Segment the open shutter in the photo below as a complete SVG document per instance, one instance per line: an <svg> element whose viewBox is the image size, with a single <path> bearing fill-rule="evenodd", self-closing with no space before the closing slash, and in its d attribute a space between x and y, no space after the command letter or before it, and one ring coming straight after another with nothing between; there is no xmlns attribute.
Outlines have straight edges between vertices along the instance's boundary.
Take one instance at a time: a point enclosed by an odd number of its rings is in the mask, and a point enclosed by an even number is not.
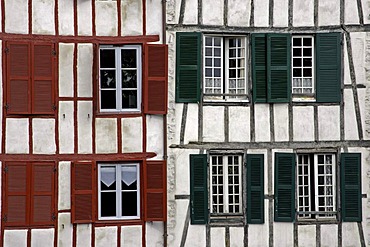
<svg viewBox="0 0 370 247"><path fill-rule="evenodd" d="M316 97L316 101L321 103L324 102L333 102L333 103L341 101L341 33L323 33L316 35Z"/></svg>
<svg viewBox="0 0 370 247"><path fill-rule="evenodd" d="M55 197L54 199L55 191L55 163L33 163L31 171L32 176L31 197L31 225L51 225L55 224Z"/></svg>
<svg viewBox="0 0 370 247"><path fill-rule="evenodd" d="M275 153L275 211L274 218L276 222L293 222L295 214L295 154L291 153Z"/></svg>
<svg viewBox="0 0 370 247"><path fill-rule="evenodd" d="M206 224L208 220L208 206L207 171L207 155L200 154L198 155L190 155L190 182L191 180L190 188L191 220L191 224Z"/></svg>
<svg viewBox="0 0 370 247"><path fill-rule="evenodd" d="M145 66L146 70L145 77L145 90L144 109L145 113L154 114L167 114L167 94L168 82L167 78L168 72L168 64L167 60L168 56L168 49L167 45L151 44L153 45L145 45Z"/></svg>
<svg viewBox="0 0 370 247"><path fill-rule="evenodd" d="M197 103L200 99L200 91L201 69L201 37L200 33L177 33L176 40L176 102L179 103Z"/></svg>
<svg viewBox="0 0 370 247"><path fill-rule="evenodd" d="M26 162L9 162L5 164L5 193L4 197L6 201L4 204L5 211L3 217L5 226L28 226L29 211L27 207L29 198L28 193L29 176L27 176L28 171Z"/></svg>
<svg viewBox="0 0 370 247"><path fill-rule="evenodd" d="M253 224L253 223L258 224L264 224L264 154L248 154L247 157L247 219L248 223Z"/></svg>
<svg viewBox="0 0 370 247"><path fill-rule="evenodd" d="M341 186L342 208L342 217L343 221L352 222L362 222L362 207L361 184L361 153L341 153Z"/></svg>
<svg viewBox="0 0 370 247"><path fill-rule="evenodd" d="M255 103L262 102L267 102L267 53L266 34L252 34L252 65L253 87L253 99Z"/></svg>
<svg viewBox="0 0 370 247"><path fill-rule="evenodd" d="M7 42L7 54L6 58L7 70L7 101L6 99L7 113L10 114L25 114L30 113L31 109L30 104L30 64L30 59L31 49L29 43L11 42Z"/></svg>
<svg viewBox="0 0 370 247"><path fill-rule="evenodd" d="M53 54L54 50L54 46L51 44L34 44L33 49L33 88L32 109L33 113L40 114L54 114L54 93L54 58Z"/></svg>
<svg viewBox="0 0 370 247"><path fill-rule="evenodd" d="M166 201L167 203L166 196L166 165L165 161L147 161L146 163L145 180L146 178L145 185L145 202L146 221L166 221Z"/></svg>
<svg viewBox="0 0 370 247"><path fill-rule="evenodd" d="M93 222L94 218L94 188L93 184L94 178L94 168L92 164L87 162L83 163L73 163L72 166L72 214L72 223L86 223Z"/></svg>
<svg viewBox="0 0 370 247"><path fill-rule="evenodd" d="M268 71L267 75L268 87L268 102L289 102L291 93L290 92L291 76L290 72L291 50L291 38L290 34L267 34L267 57Z"/></svg>

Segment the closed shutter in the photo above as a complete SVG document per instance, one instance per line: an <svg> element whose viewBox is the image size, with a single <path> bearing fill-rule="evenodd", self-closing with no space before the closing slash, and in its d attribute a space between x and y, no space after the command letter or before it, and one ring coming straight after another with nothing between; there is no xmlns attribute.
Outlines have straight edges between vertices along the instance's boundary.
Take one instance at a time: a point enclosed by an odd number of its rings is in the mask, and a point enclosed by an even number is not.
<svg viewBox="0 0 370 247"><path fill-rule="evenodd" d="M166 221L166 192L167 194L166 187L166 161L146 161L145 178L145 202L146 221Z"/></svg>
<svg viewBox="0 0 370 247"><path fill-rule="evenodd" d="M295 154L291 153L275 153L275 211L274 218L276 222L293 222L295 213Z"/></svg>
<svg viewBox="0 0 370 247"><path fill-rule="evenodd" d="M145 49L145 64L146 72L144 90L145 90L144 109L144 113L155 114L167 114L167 105L168 71L168 64L167 60L168 56L168 49L167 45L146 45Z"/></svg>
<svg viewBox="0 0 370 247"><path fill-rule="evenodd" d="M194 103L199 102L200 98L200 91L201 69L201 37L200 33L177 33L176 40L176 103Z"/></svg>
<svg viewBox="0 0 370 247"><path fill-rule="evenodd" d="M316 35L316 97L316 101L321 103L326 102L333 102L333 103L341 101L341 33L323 33Z"/></svg>
<svg viewBox="0 0 370 247"><path fill-rule="evenodd" d="M9 42L7 45L8 52L6 57L7 71L7 93L6 97L7 113L10 114L26 114L31 112L31 106L29 105L31 88L30 87L30 56L31 52L30 44L26 43L21 43L19 42L15 43Z"/></svg>
<svg viewBox="0 0 370 247"><path fill-rule="evenodd" d="M253 88L253 101L257 103L262 102L262 103L267 102L267 53L266 34L252 34L252 66Z"/></svg>
<svg viewBox="0 0 370 247"><path fill-rule="evenodd" d="M72 223L86 223L93 222L95 213L94 201L95 197L94 190L94 172L95 170L92 164L87 162L85 163L73 163L72 166Z"/></svg>
<svg viewBox="0 0 370 247"><path fill-rule="evenodd" d="M191 220L191 224L206 224L208 220L208 206L207 171L207 155L199 154L201 155L190 155L190 192Z"/></svg>
<svg viewBox="0 0 370 247"><path fill-rule="evenodd" d="M362 207L361 184L361 153L341 153L341 186L342 208L342 217L343 221L350 222L362 222Z"/></svg>
<svg viewBox="0 0 370 247"><path fill-rule="evenodd" d="M32 163L32 170L31 203L31 225L51 225L55 224L55 200L54 196L55 192L55 163Z"/></svg>
<svg viewBox="0 0 370 247"><path fill-rule="evenodd" d="M247 219L248 223L253 224L264 224L264 154L248 154L247 157Z"/></svg>
<svg viewBox="0 0 370 247"><path fill-rule="evenodd" d="M268 102L289 102L291 93L290 92L290 85L291 81L290 66L291 57L290 53L291 42L291 38L290 34L268 34L267 37L268 38L267 45L267 57L268 71L267 75L268 87Z"/></svg>

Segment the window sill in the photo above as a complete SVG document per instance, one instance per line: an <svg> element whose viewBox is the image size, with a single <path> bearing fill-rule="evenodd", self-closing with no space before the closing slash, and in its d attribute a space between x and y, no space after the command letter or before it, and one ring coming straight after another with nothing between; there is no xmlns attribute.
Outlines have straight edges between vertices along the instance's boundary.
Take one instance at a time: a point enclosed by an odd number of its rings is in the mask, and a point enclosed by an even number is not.
<svg viewBox="0 0 370 247"><path fill-rule="evenodd" d="M145 222L141 219L129 219L125 220L121 219L116 219L118 220L99 220L95 221L95 226L109 226L126 225L141 225Z"/></svg>
<svg viewBox="0 0 370 247"><path fill-rule="evenodd" d="M213 225L243 225L244 223L244 216L240 214L221 214L219 215L211 214L210 219L210 224Z"/></svg>
<svg viewBox="0 0 370 247"><path fill-rule="evenodd" d="M118 117L116 116L123 117L138 117L142 115L142 112L138 110L136 111L102 111L104 112L100 111L96 112L96 116L99 117Z"/></svg>

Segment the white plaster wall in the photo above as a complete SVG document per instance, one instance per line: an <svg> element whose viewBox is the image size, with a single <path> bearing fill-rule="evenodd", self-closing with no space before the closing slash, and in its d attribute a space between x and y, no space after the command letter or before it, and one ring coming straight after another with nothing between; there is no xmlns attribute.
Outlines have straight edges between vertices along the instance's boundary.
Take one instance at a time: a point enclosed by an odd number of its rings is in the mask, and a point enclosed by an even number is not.
<svg viewBox="0 0 370 247"><path fill-rule="evenodd" d="M314 24L314 1L312 0L295 0L293 6L293 26L313 26Z"/></svg>
<svg viewBox="0 0 370 247"><path fill-rule="evenodd" d="M76 247L91 247L91 235L92 229L91 224L77 224L76 241Z"/></svg>
<svg viewBox="0 0 370 247"><path fill-rule="evenodd" d="M114 227L99 227L95 228L95 247L102 247L113 246L117 246L117 227L113 226Z"/></svg>
<svg viewBox="0 0 370 247"><path fill-rule="evenodd" d="M366 117L365 104L366 90L365 88L361 88L357 90L359 103L360 111L362 126L363 133L363 137L365 140L369 140L370 138L370 133L366 131L366 124L365 119L366 121L365 115Z"/></svg>
<svg viewBox="0 0 370 247"><path fill-rule="evenodd" d="M73 35L74 33L74 16L73 14L74 10L73 5L73 1L58 0L58 16L59 20L58 25L58 30L60 35Z"/></svg>
<svg viewBox="0 0 370 247"><path fill-rule="evenodd" d="M92 102L86 101L81 101L79 102L78 103L77 115L78 137L78 153L92 153L92 116L93 118L92 111Z"/></svg>
<svg viewBox="0 0 370 247"><path fill-rule="evenodd" d="M4 233L4 247L27 247L27 230L5 230Z"/></svg>
<svg viewBox="0 0 370 247"><path fill-rule="evenodd" d="M146 0L146 34L150 35L154 34L155 35L159 35L160 38L159 43L163 42L162 41L162 6L160 1Z"/></svg>
<svg viewBox="0 0 370 247"><path fill-rule="evenodd" d="M321 237L320 235L321 243L321 247L327 247L338 246L338 226L334 224L330 224L326 225L324 224L320 226L321 228Z"/></svg>
<svg viewBox="0 0 370 247"><path fill-rule="evenodd" d="M244 228L242 227L231 227L229 228L230 234L230 247L237 247L241 246L244 241Z"/></svg>
<svg viewBox="0 0 370 247"><path fill-rule="evenodd" d="M146 118L146 128L147 134L146 138L147 146L146 148L147 152L154 152L158 155L152 159L162 160L163 158L163 138L164 134L163 125L163 116L155 115L147 115Z"/></svg>
<svg viewBox="0 0 370 247"><path fill-rule="evenodd" d="M32 3L32 32L35 34L55 34L55 15L54 17L55 9L55 0L33 0Z"/></svg>
<svg viewBox="0 0 370 247"><path fill-rule="evenodd" d="M8 33L16 33L27 34L28 32L28 0L4 0L5 2L5 31Z"/></svg>
<svg viewBox="0 0 370 247"><path fill-rule="evenodd" d="M143 26L142 1L138 1L132 0L130 1L122 1L121 4L121 32L122 36L135 35L142 35L143 33Z"/></svg>
<svg viewBox="0 0 370 247"><path fill-rule="evenodd" d="M275 141L288 141L289 139L289 114L288 105L286 104L274 104L274 135Z"/></svg>
<svg viewBox="0 0 370 247"><path fill-rule="evenodd" d="M32 229L31 232L31 247L50 247L54 245L54 229Z"/></svg>
<svg viewBox="0 0 370 247"><path fill-rule="evenodd" d="M59 48L59 96L62 97L72 97L74 92L73 91L73 62L74 44L59 43Z"/></svg>
<svg viewBox="0 0 370 247"><path fill-rule="evenodd" d="M336 0L325 0L323 1L318 1L318 22L319 26L338 25L340 24L340 11L339 2Z"/></svg>
<svg viewBox="0 0 370 247"><path fill-rule="evenodd" d="M344 94L344 103L345 101L344 108L344 123L345 139L348 140L358 140L358 131L356 118L354 104L352 89L345 89L343 90Z"/></svg>
<svg viewBox="0 0 370 247"><path fill-rule="evenodd" d="M269 238L268 239L269 233L268 224L266 221L265 224L250 224L248 227L248 242L249 246L268 246ZM265 206L265 208L268 208L266 205Z"/></svg>
<svg viewBox="0 0 370 247"><path fill-rule="evenodd" d="M197 24L198 22L198 0L187 0L186 3L186 7L184 12L184 16L183 23L186 24ZM180 1L176 1L179 2L180 4Z"/></svg>
<svg viewBox="0 0 370 247"><path fill-rule="evenodd" d="M172 196L171 201L172 201L174 206L171 208L172 210L168 212L168 246L180 246L183 231L186 217L189 205L189 200L175 200ZM185 242L189 241L188 237ZM174 213L171 216L170 212Z"/></svg>
<svg viewBox="0 0 370 247"><path fill-rule="evenodd" d="M357 223L355 222L343 222L342 225L342 246L344 247L348 247L361 246L360 240Z"/></svg>
<svg viewBox="0 0 370 247"><path fill-rule="evenodd" d="M266 27L269 25L269 0L257 0L259 1L254 1L254 26L261 27L259 26Z"/></svg>
<svg viewBox="0 0 370 247"><path fill-rule="evenodd" d="M357 5L357 1L345 1L344 4L344 19L346 24L359 24L359 18Z"/></svg>
<svg viewBox="0 0 370 247"><path fill-rule="evenodd" d="M74 107L73 102L67 101L60 101L59 104L58 126L59 130L59 153L63 154L64 153L74 153Z"/></svg>
<svg viewBox="0 0 370 247"><path fill-rule="evenodd" d="M118 149L117 144L117 120L114 118L97 118L95 123L96 125L96 153L117 153Z"/></svg>
<svg viewBox="0 0 370 247"><path fill-rule="evenodd" d="M77 19L78 31L78 35L92 35L92 6L91 1L81 0L77 0Z"/></svg>
<svg viewBox="0 0 370 247"><path fill-rule="evenodd" d="M163 243L163 222L148 222L150 223L146 223L146 237L145 235L146 242L146 246L156 247L160 247L164 246Z"/></svg>
<svg viewBox="0 0 370 247"><path fill-rule="evenodd" d="M205 225L191 225L190 223L188 230L187 238L186 240L185 247L204 246L206 246L206 229Z"/></svg>
<svg viewBox="0 0 370 247"><path fill-rule="evenodd" d="M302 107L298 106L300 107L293 107L293 140L296 141L313 141L314 139L314 116L313 107L309 106L305 107L307 106Z"/></svg>
<svg viewBox="0 0 370 247"><path fill-rule="evenodd" d="M58 247L72 247L72 240L73 226L71 223L71 214L69 213L60 213L58 216Z"/></svg>
<svg viewBox="0 0 370 247"><path fill-rule="evenodd" d="M273 230L274 244L275 247L281 247L294 246L294 240L293 235L294 237L293 230L293 224L291 223L284 223L278 222L280 223L274 222Z"/></svg>
<svg viewBox="0 0 370 247"><path fill-rule="evenodd" d="M225 126L224 125L224 107L216 106L205 106L207 107L203 107L203 141L208 142L222 142L225 140L224 131Z"/></svg>
<svg viewBox="0 0 370 247"><path fill-rule="evenodd" d="M198 104L188 104L188 109L186 123L184 137L184 143L189 143L189 141L198 141ZM180 112L178 113L182 115L182 112ZM181 127L181 121L180 123L180 129Z"/></svg>
<svg viewBox="0 0 370 247"><path fill-rule="evenodd" d="M189 195L190 193L190 168L189 166L190 162L189 160L190 154L196 154L200 152L196 150L186 149L177 149L173 151L173 153L176 158L176 164L182 164L176 166L175 181L175 194L182 194Z"/></svg>
<svg viewBox="0 0 370 247"><path fill-rule="evenodd" d="M350 71L349 66L348 51L347 46L347 42L345 40L345 36L343 36L343 62L344 84L346 85L350 85L351 83Z"/></svg>
<svg viewBox="0 0 370 247"><path fill-rule="evenodd" d="M38 154L55 154L56 150L55 135L55 120L53 119L34 119L32 120L33 142L33 153Z"/></svg>
<svg viewBox="0 0 370 247"><path fill-rule="evenodd" d="M356 32L350 34L351 38L352 50L353 60L357 84L363 84L366 82L365 69L365 41L366 33L362 32Z"/></svg>
<svg viewBox="0 0 370 247"><path fill-rule="evenodd" d="M202 4L202 10L203 20L202 20L204 25L223 25L224 20L223 19L223 14L224 8L223 10L224 5L224 1L220 0L215 0L211 1L203 1Z"/></svg>
<svg viewBox="0 0 370 247"><path fill-rule="evenodd" d="M250 14L250 0L241 1L237 0L229 0L228 3L228 23L226 23L230 26L249 26Z"/></svg>
<svg viewBox="0 0 370 247"><path fill-rule="evenodd" d="M71 208L70 200L71 196L70 197L71 191L70 185L71 177L71 173L70 175L71 167L71 162L67 161L61 161L63 162L59 162L58 169L58 210L66 210Z"/></svg>
<svg viewBox="0 0 370 247"><path fill-rule="evenodd" d="M340 107L338 106L319 106L318 109L318 120L319 136L319 140L340 140Z"/></svg>
<svg viewBox="0 0 370 247"><path fill-rule="evenodd" d="M173 0L170 0L166 1L166 19L168 24L173 24L178 23L179 17L180 7L181 1ZM190 0L193 1L195 0ZM188 2L190 1L185 1Z"/></svg>
<svg viewBox="0 0 370 247"><path fill-rule="evenodd" d="M172 128L168 128L167 133L168 131L168 144L176 144L180 143L180 136L181 128L182 116L183 108L184 104L180 103L177 104L174 104L175 111L174 109L173 113L172 118L168 118L173 121L171 122L169 121L167 122L170 126L170 123L173 127L173 130ZM188 109L188 114L189 112L189 107ZM196 127L197 129L199 128L197 127ZM190 105L189 103L188 106ZM185 133L186 135L186 130Z"/></svg>
<svg viewBox="0 0 370 247"><path fill-rule="evenodd" d="M210 238L211 246L224 247L225 247L225 228L223 227L211 227L210 230Z"/></svg>
<svg viewBox="0 0 370 247"><path fill-rule="evenodd" d="M263 142L270 141L270 122L269 105L267 104L255 104L255 111L254 109L255 117L254 115L255 121L255 138L256 142Z"/></svg>
<svg viewBox="0 0 370 247"><path fill-rule="evenodd" d="M92 44L79 44L78 47L77 73L77 92L79 97L92 97L92 78L93 56L93 48Z"/></svg>
<svg viewBox="0 0 370 247"><path fill-rule="evenodd" d="M360 0L362 3L363 14L364 20L364 24L369 24L370 22L370 4L368 0Z"/></svg>
<svg viewBox="0 0 370 247"><path fill-rule="evenodd" d="M117 36L117 22L118 24L117 15L117 5L116 1L107 1L101 2L103 1L98 1L97 0L95 10L96 8L96 17L95 21L96 25L96 34L99 36Z"/></svg>
<svg viewBox="0 0 370 247"><path fill-rule="evenodd" d="M248 107L229 107L229 141L232 142L249 142L250 140L250 108Z"/></svg>
<svg viewBox="0 0 370 247"><path fill-rule="evenodd" d="M124 226L122 227L121 228L121 246L124 247L142 246L142 227L140 226Z"/></svg>
<svg viewBox="0 0 370 247"><path fill-rule="evenodd" d="M280 0L278 1L274 1L273 12L273 26L280 27L284 27L288 26L288 15L289 17L288 10L288 0ZM266 8L266 12L267 14L267 10Z"/></svg>
<svg viewBox="0 0 370 247"><path fill-rule="evenodd" d="M298 245L304 247L316 247L316 226L314 225L301 225L299 226L298 227Z"/></svg>
<svg viewBox="0 0 370 247"><path fill-rule="evenodd" d="M122 130L122 152L142 152L143 148L143 139L142 132L143 134L142 123L142 117L138 117L134 118L122 118L121 122Z"/></svg>
<svg viewBox="0 0 370 247"><path fill-rule="evenodd" d="M29 151L29 124L28 119L7 118L6 121L6 153L28 153Z"/></svg>

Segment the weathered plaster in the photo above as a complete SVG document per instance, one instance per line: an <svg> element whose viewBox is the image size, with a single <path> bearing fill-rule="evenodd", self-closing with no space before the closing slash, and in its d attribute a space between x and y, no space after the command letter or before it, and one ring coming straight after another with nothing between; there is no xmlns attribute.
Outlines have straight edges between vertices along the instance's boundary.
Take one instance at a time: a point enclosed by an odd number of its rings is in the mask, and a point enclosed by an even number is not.
<svg viewBox="0 0 370 247"><path fill-rule="evenodd" d="M6 153L28 153L29 151L29 123L28 119L8 118L6 120Z"/></svg>
<svg viewBox="0 0 370 247"><path fill-rule="evenodd" d="M206 246L206 226L204 225L189 225L188 233L186 242L185 247L204 246Z"/></svg>
<svg viewBox="0 0 370 247"><path fill-rule="evenodd" d="M366 114L365 107L366 89L364 88L362 88L357 90L358 96L359 105L361 118L362 127L364 135L365 136L363 136L365 140L369 140L370 139L370 135L366 132L366 123L365 118Z"/></svg>
<svg viewBox="0 0 370 247"><path fill-rule="evenodd" d="M224 131L225 126L224 125L224 107L218 106L205 106L207 107L203 107L203 141L208 142L221 142L225 140Z"/></svg>
<svg viewBox="0 0 370 247"><path fill-rule="evenodd" d="M58 24L59 34L62 35L73 35L74 33L74 25L73 6L73 1L69 1L59 0L58 3L58 18L59 20Z"/></svg>
<svg viewBox="0 0 370 247"><path fill-rule="evenodd" d="M52 229L32 229L31 232L31 246L44 247L49 247L54 245L54 228Z"/></svg>
<svg viewBox="0 0 370 247"><path fill-rule="evenodd" d="M230 107L229 110L229 141L232 142L249 142L250 140L250 108L248 107Z"/></svg>
<svg viewBox="0 0 370 247"><path fill-rule="evenodd" d="M92 35L92 6L91 1L79 0L77 0L77 19L78 31L78 35Z"/></svg>
<svg viewBox="0 0 370 247"><path fill-rule="evenodd" d="M228 21L228 26L247 26L249 25L250 15L250 0L241 1L237 0L228 0L228 17L227 15Z"/></svg>
<svg viewBox="0 0 370 247"><path fill-rule="evenodd" d="M117 246L117 237L116 239L117 233L117 227L113 226L111 227L96 227L95 230L95 247L102 247L113 246Z"/></svg>
<svg viewBox="0 0 370 247"><path fill-rule="evenodd" d="M146 233L145 231L146 237L145 235L146 242L146 246L160 247L164 246L163 243L163 222L160 222L155 221L151 222L147 222L146 225Z"/></svg>
<svg viewBox="0 0 370 247"><path fill-rule="evenodd" d="M197 141L198 139L198 131L194 131L198 129L198 104L188 104L187 118L186 123L184 138L184 143L188 143L191 141ZM181 121L180 124L181 126Z"/></svg>
<svg viewBox="0 0 370 247"><path fill-rule="evenodd" d="M163 136L164 132L163 127L163 117L158 115L147 115L146 118L146 128L147 134L146 138L147 146L146 148L147 152L154 152L158 155L152 159L156 159L163 160L163 156L164 152L163 147Z"/></svg>
<svg viewBox="0 0 370 247"><path fill-rule="evenodd" d="M355 222L343 222L342 225L342 246L345 247L350 247L361 246L358 230L357 223Z"/></svg>
<svg viewBox="0 0 370 247"><path fill-rule="evenodd" d="M185 0L186 4L186 7L184 13L184 18L183 23L186 24L197 24L198 20L198 0ZM181 1L176 1L179 2Z"/></svg>
<svg viewBox="0 0 370 247"><path fill-rule="evenodd" d="M71 214L69 213L60 213L58 216L58 247L71 247L72 245L72 240L73 226L71 223Z"/></svg>
<svg viewBox="0 0 370 247"><path fill-rule="evenodd" d="M370 24L370 4L369 0L360 0L361 4L362 2L362 7L364 19L364 24Z"/></svg>
<svg viewBox="0 0 370 247"><path fill-rule="evenodd" d="M122 130L121 128L122 134L122 152L142 152L143 148L142 137L142 119L141 117L138 117L134 118L122 118L121 122Z"/></svg>
<svg viewBox="0 0 370 247"><path fill-rule="evenodd" d="M267 104L255 104L254 112L255 112L254 116L255 120L255 138L256 142L270 141L270 122L269 105Z"/></svg>
<svg viewBox="0 0 370 247"><path fill-rule="evenodd" d="M263 224L252 224L248 226L248 245L251 246L268 246L269 240L268 235L269 237L268 225L266 220L265 222L267 223ZM268 208L267 203L265 204L265 208Z"/></svg>
<svg viewBox="0 0 370 247"><path fill-rule="evenodd" d="M357 1L344 1L345 3L345 11L344 9L345 17L345 23L348 24L359 24L359 18L357 5Z"/></svg>
<svg viewBox="0 0 370 247"><path fill-rule="evenodd" d="M55 15L54 17L55 10L54 12L55 6L55 0L33 0L32 3L32 33L35 34L55 34Z"/></svg>
<svg viewBox="0 0 370 247"><path fill-rule="evenodd" d="M121 28L122 28L121 32L122 36L133 35L142 35L143 33L143 27L142 29L143 24L142 5L142 1L137 1L133 0L131 1L121 1Z"/></svg>
<svg viewBox="0 0 370 247"><path fill-rule="evenodd" d="M314 118L313 107L309 106L305 107L306 106L295 106L297 107L293 107L293 140L296 141L313 141L314 139Z"/></svg>
<svg viewBox="0 0 370 247"><path fill-rule="evenodd" d="M351 85L351 77L349 64L348 53L347 42L343 42L343 76L344 84L347 85Z"/></svg>
<svg viewBox="0 0 370 247"><path fill-rule="evenodd" d="M351 37L352 53L355 72L356 78L356 84L364 84L366 80L365 75L365 41L366 33L362 32L357 32L355 33L350 33Z"/></svg>
<svg viewBox="0 0 370 247"><path fill-rule="evenodd" d="M293 26L314 26L314 0L294 0L293 9Z"/></svg>
<svg viewBox="0 0 370 247"><path fill-rule="evenodd" d="M258 27L267 27L269 24L269 16L268 12L269 6L269 0L257 0L259 1L254 1L254 25Z"/></svg>
<svg viewBox="0 0 370 247"><path fill-rule="evenodd" d="M86 101L81 101L79 102L78 103L77 112L77 116L78 138L78 153L92 153L92 120L93 122L92 113L92 102Z"/></svg>
<svg viewBox="0 0 370 247"><path fill-rule="evenodd" d="M116 153L117 151L117 120L113 118L97 118L95 124L96 122L96 153Z"/></svg>
<svg viewBox="0 0 370 247"><path fill-rule="evenodd" d="M121 229L121 246L124 247L142 246L142 227L140 226L122 226Z"/></svg>
<svg viewBox="0 0 370 247"><path fill-rule="evenodd" d="M33 119L32 121L33 139L33 153L38 154L55 154L56 150L55 135L55 120L53 119Z"/></svg>
<svg viewBox="0 0 370 247"><path fill-rule="evenodd" d="M58 126L59 128L59 153L73 153L74 151L74 131L72 131L74 128L74 111L73 102L64 101L60 101L59 104Z"/></svg>
<svg viewBox="0 0 370 247"><path fill-rule="evenodd" d="M355 113L354 106L353 96L352 91L351 89L344 89L343 91L345 104L344 105L344 119L345 135L345 139L348 140L358 140L358 132Z"/></svg>
<svg viewBox="0 0 370 247"><path fill-rule="evenodd" d="M92 44L78 44L78 49L77 72L77 92L79 97L92 97L92 77L93 55L93 48Z"/></svg>
<svg viewBox="0 0 370 247"><path fill-rule="evenodd" d="M320 26L339 25L340 23L340 11L339 4L338 0L327 0L321 1L323 0L319 1L318 2L318 23Z"/></svg>
<svg viewBox="0 0 370 247"><path fill-rule="evenodd" d="M91 224L77 224L76 241L76 247L91 247L92 235L91 237L92 228Z"/></svg>
<svg viewBox="0 0 370 247"><path fill-rule="evenodd" d="M4 233L4 247L27 247L27 230L5 230Z"/></svg>
<svg viewBox="0 0 370 247"><path fill-rule="evenodd" d="M187 212L189 205L189 200L174 200L173 197L170 199L171 203L170 211L168 211L168 230L169 228L168 237L168 242L169 246L181 246L180 243L181 243L184 227L185 221L186 223ZM190 239L186 239L187 242Z"/></svg>
<svg viewBox="0 0 370 247"><path fill-rule="evenodd" d="M288 141L289 139L289 114L288 105L286 104L275 104L274 107L274 135L275 141Z"/></svg>
<svg viewBox="0 0 370 247"><path fill-rule="evenodd" d="M223 25L224 19L223 20L224 13L223 15L224 7L224 1L220 0L215 0L213 1L202 1L203 19L203 24L208 25Z"/></svg>
<svg viewBox="0 0 370 247"><path fill-rule="evenodd" d="M195 154L194 150L177 149L173 151L173 152L176 157L176 163L178 164L182 164L181 166L177 166L176 168L175 187L175 194L182 194L189 195L190 193L190 168L189 164L190 164L189 158L190 154Z"/></svg>
<svg viewBox="0 0 370 247"><path fill-rule="evenodd" d="M298 242L299 246L306 247L316 247L316 226L314 225L302 225L298 226Z"/></svg>
<svg viewBox="0 0 370 247"><path fill-rule="evenodd" d="M211 246L224 247L225 247L225 228L223 227L211 227Z"/></svg>
<svg viewBox="0 0 370 247"><path fill-rule="evenodd" d="M59 81L58 79L59 85L59 96L62 97L72 97L74 92L73 91L73 62L74 44L59 43L59 48Z"/></svg>
<svg viewBox="0 0 370 247"><path fill-rule="evenodd" d="M293 224L291 223L281 223L275 222L274 225L274 230L273 234L274 238L274 247L279 247L294 246L293 231Z"/></svg>
<svg viewBox="0 0 370 247"><path fill-rule="evenodd" d="M71 162L67 161L61 161L63 162L59 162L58 169L58 210L66 210L71 209L70 198L71 190L70 186L71 176L70 172L71 170Z"/></svg>
<svg viewBox="0 0 370 247"><path fill-rule="evenodd" d="M340 140L340 120L339 122L340 107L338 106L319 106L318 109L318 114L319 136L319 140Z"/></svg>
<svg viewBox="0 0 370 247"><path fill-rule="evenodd" d="M278 1L274 1L273 10L273 26L276 27L287 27L288 25L288 15L289 17L288 10L289 9L288 7L289 1L287 0L280 0ZM267 13L267 8L266 11Z"/></svg>
<svg viewBox="0 0 370 247"><path fill-rule="evenodd" d="M28 32L28 0L4 0L5 2L5 31L9 33L14 33L27 34Z"/></svg>
<svg viewBox="0 0 370 247"><path fill-rule="evenodd" d="M327 247L338 246L338 226L336 225L324 225L324 224L320 226L321 228L321 238L320 236L321 243L321 247Z"/></svg>
<svg viewBox="0 0 370 247"><path fill-rule="evenodd" d="M96 10L96 34L100 36L116 36L117 34L117 4L115 1L109 2L106 1L102 2L98 1L95 8Z"/></svg>
<svg viewBox="0 0 370 247"><path fill-rule="evenodd" d="M158 1L148 0L146 0L146 34L148 35L152 34L157 35L159 35L160 38L159 43L163 42L162 41L162 8Z"/></svg>
<svg viewBox="0 0 370 247"><path fill-rule="evenodd" d="M244 228L242 227L230 227L230 247L238 247L243 243L244 239Z"/></svg>

